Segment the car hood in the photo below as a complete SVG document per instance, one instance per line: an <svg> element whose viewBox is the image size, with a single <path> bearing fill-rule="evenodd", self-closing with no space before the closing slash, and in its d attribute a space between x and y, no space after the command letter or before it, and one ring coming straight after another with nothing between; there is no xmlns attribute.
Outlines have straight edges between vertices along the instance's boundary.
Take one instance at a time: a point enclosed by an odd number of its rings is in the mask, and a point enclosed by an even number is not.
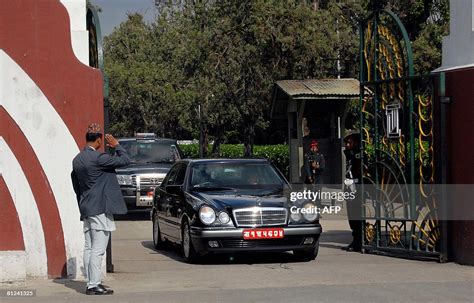
<svg viewBox="0 0 474 303"><path fill-rule="evenodd" d="M196 192L194 191L189 194L193 197L201 201L212 206L217 210L232 210L241 208L256 207L288 207L288 202L287 198L283 195L275 195L267 196L231 194L226 193L226 194L214 192Z"/></svg>
<svg viewBox="0 0 474 303"><path fill-rule="evenodd" d="M153 173L166 174L170 169L173 163L156 163L136 164L133 163L129 165L128 166L116 169L116 173L119 174L142 174Z"/></svg>

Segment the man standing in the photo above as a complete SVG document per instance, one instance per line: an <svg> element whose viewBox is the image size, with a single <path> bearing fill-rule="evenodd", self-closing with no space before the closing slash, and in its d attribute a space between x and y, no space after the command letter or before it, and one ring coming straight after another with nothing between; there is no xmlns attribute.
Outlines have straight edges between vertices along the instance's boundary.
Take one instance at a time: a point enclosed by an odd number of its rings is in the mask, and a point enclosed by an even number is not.
<svg viewBox="0 0 474 303"><path fill-rule="evenodd" d="M350 191L355 193L355 199L348 201L346 200L349 225L352 231L352 235L353 239L350 245L343 247L344 250L361 252L362 242L362 226L363 222L361 219L361 196L356 187L357 184L361 184L361 175L360 140L360 133L352 131L347 134L344 139L345 147L344 153L346 158L346 181L345 179L346 190Z"/></svg>
<svg viewBox="0 0 474 303"><path fill-rule="evenodd" d="M325 168L325 160L324 155L319 152L319 146L317 140L312 140L310 146L310 151L305 155L304 164L307 179L306 183L313 184L321 184L321 175Z"/></svg>
<svg viewBox="0 0 474 303"><path fill-rule="evenodd" d="M87 145L73 160L73 170L71 175L74 189L78 201L81 217L84 224L85 245L84 252L84 264L87 280L86 295L101 295L112 294L113 290L104 287L101 283L101 273L102 259L106 250L111 231L116 230L113 214L126 214L127 210L116 176L115 168L125 166L130 163L130 158L112 135L106 133L105 138L108 146L115 148L116 152L114 156L98 151L102 145L102 132L99 124L95 123L89 125L86 134Z"/></svg>
<svg viewBox="0 0 474 303"><path fill-rule="evenodd" d="M303 153L305 154L309 153L311 141L313 140L313 135L312 137L310 129L308 126L304 126L303 131L303 139L302 137L303 143Z"/></svg>

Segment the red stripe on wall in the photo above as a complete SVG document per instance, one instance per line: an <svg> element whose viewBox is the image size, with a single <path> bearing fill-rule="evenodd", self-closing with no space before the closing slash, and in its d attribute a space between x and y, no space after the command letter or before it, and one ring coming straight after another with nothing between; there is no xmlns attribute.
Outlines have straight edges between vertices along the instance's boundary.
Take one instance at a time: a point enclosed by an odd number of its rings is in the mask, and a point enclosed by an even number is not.
<svg viewBox="0 0 474 303"><path fill-rule="evenodd" d="M16 0L14 1L1 1L0 19L5 26L0 26L0 46L33 80L46 96L67 126L79 147L85 146L85 134L88 124L92 122L100 122L103 126L103 86L102 75L100 71L83 64L75 57L71 44L70 23L68 12L59 0L44 1L32 0Z"/></svg>
<svg viewBox="0 0 474 303"><path fill-rule="evenodd" d="M17 159L28 181L37 204L38 209L41 219L45 240L48 270L48 276L51 278L67 276L66 256L63 232L61 224L61 220L57 206L56 201L47 178L30 144L15 122L5 110L4 108L0 106L0 134L5 140ZM0 222L5 225L3 218ZM3 207L1 211L3 214Z"/></svg>
<svg viewBox="0 0 474 303"><path fill-rule="evenodd" d="M2 227L0 229L0 251L15 250L25 250L23 237L21 225L19 221L18 215L13 201L9 191L5 182L2 176L0 174L0 222L2 223Z"/></svg>
<svg viewBox="0 0 474 303"><path fill-rule="evenodd" d="M446 95L452 100L447 107L447 145L449 161L448 170L449 170L448 183L455 184L474 184L474 137L473 133L474 125L474 86L472 85L474 77L474 68L470 68L459 70L446 72Z"/></svg>
<svg viewBox="0 0 474 303"><path fill-rule="evenodd" d="M463 69L446 72L446 96L450 97L451 101L447 106L447 121L446 125L447 137L448 175L448 183L453 184L474 184L474 141L473 137L474 121L474 88L473 84L474 74L474 68ZM462 221L454 220L448 222L449 226L448 235L450 259L462 264L474 265L474 221ZM473 197L464 197L464 200L456 200L456 210L452 211L462 211L467 212L472 211L473 207L472 201Z"/></svg>

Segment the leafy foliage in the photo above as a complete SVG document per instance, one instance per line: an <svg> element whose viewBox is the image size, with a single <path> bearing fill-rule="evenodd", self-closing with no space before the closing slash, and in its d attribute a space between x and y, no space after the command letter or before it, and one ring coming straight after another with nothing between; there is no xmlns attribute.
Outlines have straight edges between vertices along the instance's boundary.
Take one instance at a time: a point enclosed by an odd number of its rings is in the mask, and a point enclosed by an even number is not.
<svg viewBox="0 0 474 303"><path fill-rule="evenodd" d="M288 176L289 168L289 149L287 145L281 145L258 145L254 146L254 157L259 158L265 158L272 162L285 176ZM242 158L244 155L244 148L243 144L223 144L217 157L226 158ZM184 144L180 146L181 150L185 153L186 157L191 158L199 158L199 148L198 144Z"/></svg>
<svg viewBox="0 0 474 303"><path fill-rule="evenodd" d="M372 4L370 0L256 1L211 1L156 1L160 14L153 23L146 24L140 14L133 14L104 40L105 66L110 83L111 130L118 135L131 135L135 132L157 132L160 136L184 139L199 138L199 129L203 129L206 154L221 155L221 143L232 142L243 143L243 156L257 155L258 147L253 148L255 138L259 133L263 143L271 131L268 127L273 85L275 81L283 79L331 78L340 77L358 77L358 21L365 16ZM441 39L447 29L447 0L386 0L377 2L395 11L406 25L414 44L416 70L425 73L439 66ZM338 58L341 62L339 71L336 63ZM211 147L206 143L211 140L215 141Z"/></svg>

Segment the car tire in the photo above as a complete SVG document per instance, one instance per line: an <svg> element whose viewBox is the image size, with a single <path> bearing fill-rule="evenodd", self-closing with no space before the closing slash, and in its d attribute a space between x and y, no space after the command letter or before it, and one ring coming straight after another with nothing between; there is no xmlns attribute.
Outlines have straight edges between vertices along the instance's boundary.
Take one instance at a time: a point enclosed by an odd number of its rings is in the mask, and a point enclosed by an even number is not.
<svg viewBox="0 0 474 303"><path fill-rule="evenodd" d="M159 229L158 215L156 211L155 213L154 211L152 219L153 227L152 233L153 231L153 244L156 250L157 249L158 250L163 249L164 245L164 242L161 236L160 227Z"/></svg>
<svg viewBox="0 0 474 303"><path fill-rule="evenodd" d="M317 256L319 251L319 240L318 240L313 248L305 250L294 250L293 253L296 258L301 261L308 262L313 260L316 259Z"/></svg>
<svg viewBox="0 0 474 303"><path fill-rule="evenodd" d="M185 220L182 226L182 254L185 262L188 263L192 264L196 262L198 258L198 255L195 250L192 243L189 223Z"/></svg>

